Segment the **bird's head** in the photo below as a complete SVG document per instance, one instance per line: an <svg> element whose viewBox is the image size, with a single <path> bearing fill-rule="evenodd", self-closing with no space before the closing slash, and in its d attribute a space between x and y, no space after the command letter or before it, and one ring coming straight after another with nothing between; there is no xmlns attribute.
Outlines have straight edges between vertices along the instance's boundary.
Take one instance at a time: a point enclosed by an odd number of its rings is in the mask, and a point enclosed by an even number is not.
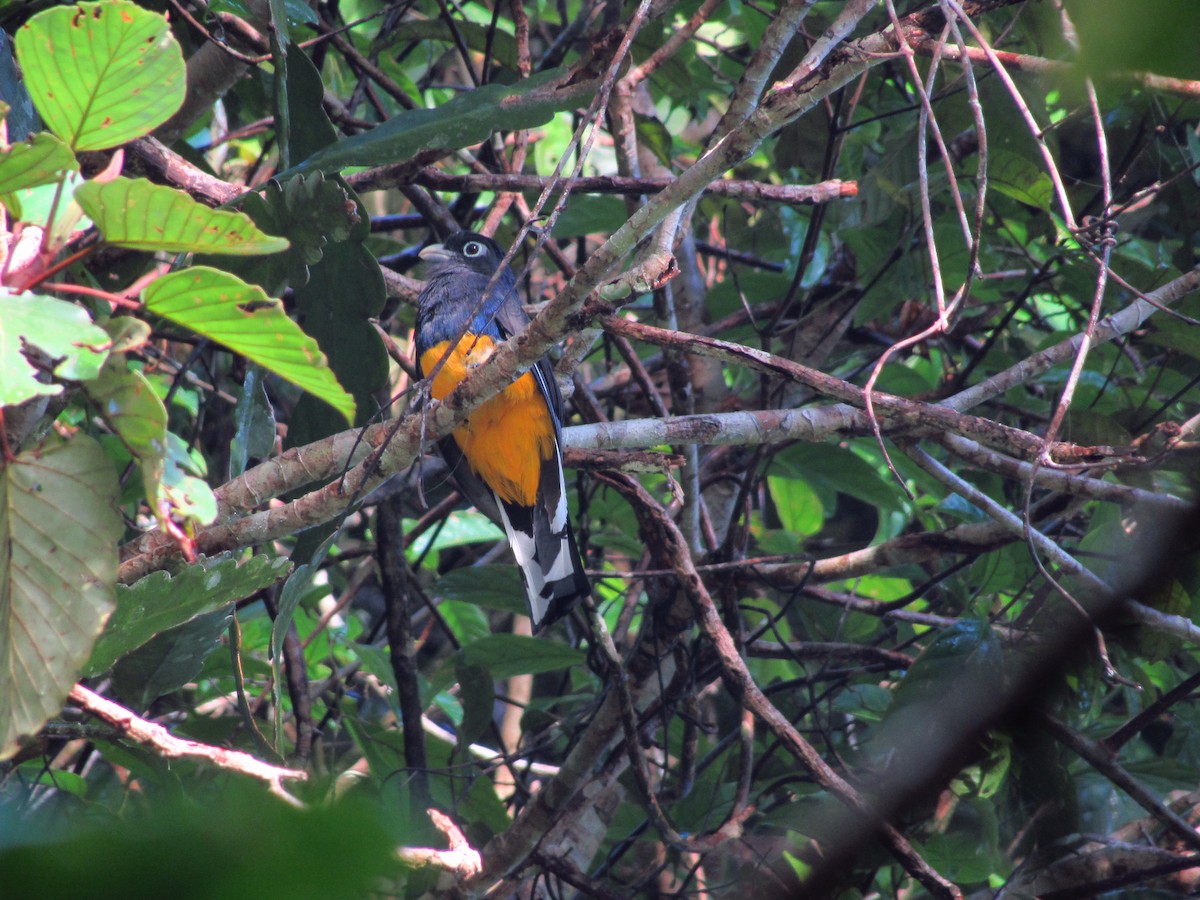
<svg viewBox="0 0 1200 900"><path fill-rule="evenodd" d="M431 277L445 270L465 268L485 276L492 276L503 260L505 251L492 239L476 233L463 231L450 236L444 243L430 245L420 252L419 257L429 264L428 272Z"/></svg>

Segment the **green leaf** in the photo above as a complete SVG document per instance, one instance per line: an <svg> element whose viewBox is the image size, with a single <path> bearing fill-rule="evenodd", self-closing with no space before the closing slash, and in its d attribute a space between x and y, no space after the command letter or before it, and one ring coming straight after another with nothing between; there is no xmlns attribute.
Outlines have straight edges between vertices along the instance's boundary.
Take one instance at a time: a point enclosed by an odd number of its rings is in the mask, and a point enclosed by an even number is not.
<svg viewBox="0 0 1200 900"><path fill-rule="evenodd" d="M768 488L783 527L794 535L810 536L820 531L824 524L825 518L821 502L813 490L803 480L770 476L768 480Z"/></svg>
<svg viewBox="0 0 1200 900"><path fill-rule="evenodd" d="M444 527L425 532L407 547L406 554L411 560L415 560L432 546L435 551L447 548L482 543L494 542L505 538L504 532L483 514L473 510L463 510L448 514Z"/></svg>
<svg viewBox="0 0 1200 900"><path fill-rule="evenodd" d="M287 317L278 301L268 297L262 290L222 271L201 266L165 275L148 286L142 294L147 310L211 339L316 396L332 406L350 422L354 420L355 402L337 382L316 342Z"/></svg>
<svg viewBox="0 0 1200 900"><path fill-rule="evenodd" d="M116 607L93 651L83 672L85 676L98 675L108 670L118 659L143 645L156 635L182 624L199 615L216 610L232 602L245 598L285 577L290 566L290 560L259 555L239 564L229 553L209 559L202 559L173 576L163 571L151 573L130 586L117 586Z"/></svg>
<svg viewBox="0 0 1200 900"><path fill-rule="evenodd" d="M456 601L505 612L523 614L527 613L527 600L516 566L496 564L458 568L444 574L433 583L429 590L431 596L446 601Z"/></svg>
<svg viewBox="0 0 1200 900"><path fill-rule="evenodd" d="M186 68L178 45L164 16L143 9L128 0L107 0L49 9L33 17L16 34L16 53L34 104L49 128L77 151L99 150L118 146L152 131L178 111L184 101Z"/></svg>
<svg viewBox="0 0 1200 900"><path fill-rule="evenodd" d="M139 461L148 503L157 512L157 500L164 473L164 461L167 450L167 411L147 380L139 371L130 369L123 354L115 354L107 361L98 378L85 383L85 389L98 408L101 416L115 432L125 446Z"/></svg>
<svg viewBox="0 0 1200 900"><path fill-rule="evenodd" d="M96 377L108 355L111 342L107 333L93 323L86 310L74 304L29 293L13 293L0 288L0 406L14 405L38 395L58 395L62 389L59 385L43 383L36 378L37 371L21 351L26 348L35 348L51 360L55 377L76 380L86 380Z"/></svg>
<svg viewBox="0 0 1200 900"><path fill-rule="evenodd" d="M376 406L375 394L387 383L388 359L382 341L370 319L380 313L386 300L383 278L377 261L357 237L329 246L320 263L312 268L308 282L295 290L295 299L307 331L317 340L339 382L353 397L360 415L354 424L363 424ZM289 445L311 442L341 429L329 409L303 397L293 413L289 433Z"/></svg>
<svg viewBox="0 0 1200 900"><path fill-rule="evenodd" d="M659 161L666 167L670 167L674 165L672 136L666 127L658 118L634 113L635 128L640 144L650 150Z"/></svg>
<svg viewBox="0 0 1200 900"><path fill-rule="evenodd" d="M79 167L75 156L67 146L52 134L41 132L34 135L26 142L20 142L0 151L0 195L57 181L60 174L65 171L78 171Z"/></svg>
<svg viewBox="0 0 1200 900"><path fill-rule="evenodd" d="M21 736L34 734L51 715L57 713L112 609L117 570L117 541L125 526L116 508L118 484L111 464L95 440L79 433L68 443L53 442L18 456L0 470L0 760L12 754Z"/></svg>
<svg viewBox="0 0 1200 900"><path fill-rule="evenodd" d="M110 182L102 183L88 181L75 190L75 199L100 230L109 243L140 250L173 252L199 252L240 256L277 253L287 249L289 245L286 239L265 234L243 213L212 209L201 204L182 191L152 183L147 180L119 177Z"/></svg>
<svg viewBox="0 0 1200 900"><path fill-rule="evenodd" d="M1020 202L1049 212L1054 201L1053 185L1048 174L1034 162L1012 151L997 147L989 155L989 183L995 190Z"/></svg>
<svg viewBox="0 0 1200 900"><path fill-rule="evenodd" d="M199 675L208 656L220 646L220 638L225 634L232 618L231 607L200 615L183 624L156 636L146 644L118 661L113 669L113 689L128 705L140 710L145 709L159 697L179 689Z"/></svg>
<svg viewBox="0 0 1200 900"><path fill-rule="evenodd" d="M463 719L458 729L458 742L461 752L465 753L469 745L479 740L490 729L495 703L495 691L492 677L488 669L480 665L467 663L461 653L456 662L456 673L460 689L459 696L463 711Z"/></svg>
<svg viewBox="0 0 1200 900"><path fill-rule="evenodd" d="M477 605L460 601L443 599L438 605L438 611L448 627L460 644L466 644L490 634L491 630L485 615ZM523 612L526 610L514 608L513 612ZM464 572L469 570L461 569L455 571ZM478 579L478 573L472 577Z"/></svg>
<svg viewBox="0 0 1200 900"><path fill-rule="evenodd" d="M162 494L176 515L192 520L200 525L211 524L217 517L217 503L215 495L205 480L202 461L190 454L187 446L179 436L169 432L166 436L166 451L162 481Z"/></svg>
<svg viewBox="0 0 1200 900"><path fill-rule="evenodd" d="M576 108L580 98L572 91L557 92L549 87L564 76L562 71L552 69L513 85L489 84L461 94L437 108L404 111L373 129L351 137L316 153L296 167L294 171L337 171L348 166L393 163L410 159L426 149L457 149L482 142L496 129L517 130L545 125L557 112Z"/></svg>
<svg viewBox="0 0 1200 900"><path fill-rule="evenodd" d="M242 396L234 412L235 430L230 449L230 477L239 476L246 470L250 457L264 458L269 456L274 447L276 432L275 416L264 387L263 370L258 366L250 365L244 379Z"/></svg>
<svg viewBox="0 0 1200 900"><path fill-rule="evenodd" d="M503 680L519 674L536 674L559 670L586 663L586 654L581 650L542 639L512 634L492 634L464 647L462 659L468 664L487 668L494 680Z"/></svg>
<svg viewBox="0 0 1200 900"><path fill-rule="evenodd" d="M574 238L594 234L607 234L617 230L627 220L627 209L623 200L618 197L600 195L587 197L576 202L570 202L555 222L552 232L556 239Z"/></svg>

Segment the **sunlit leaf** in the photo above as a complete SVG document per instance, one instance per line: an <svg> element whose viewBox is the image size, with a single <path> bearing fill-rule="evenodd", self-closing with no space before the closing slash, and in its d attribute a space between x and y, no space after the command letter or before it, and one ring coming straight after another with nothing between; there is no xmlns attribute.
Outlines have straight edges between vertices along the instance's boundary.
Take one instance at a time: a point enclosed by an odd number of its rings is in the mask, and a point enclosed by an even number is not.
<svg viewBox="0 0 1200 900"><path fill-rule="evenodd" d="M32 366L22 350L39 351L48 361L55 376L73 380L86 380L96 376L108 355L111 342L107 333L93 323L86 310L75 304L29 293L15 293L0 287L0 406L17 404L38 395L55 395L61 392L61 386L38 380L36 367Z"/></svg>
<svg viewBox="0 0 1200 900"><path fill-rule="evenodd" d="M16 50L33 102L49 128L77 151L98 150L116 146L149 133L176 112L184 101L186 72L182 54L165 17L124 0L107 0L48 9L29 20L16 34Z"/></svg>
<svg viewBox="0 0 1200 900"><path fill-rule="evenodd" d="M0 151L0 195L56 181L63 171L78 171L78 163L74 155L66 145L52 134L42 132L34 135L27 141L16 143Z"/></svg>
<svg viewBox="0 0 1200 900"><path fill-rule="evenodd" d="M100 230L109 243L140 250L174 252L199 252L240 256L277 253L287 249L289 245L286 239L265 234L243 213L211 209L197 202L185 192L139 179L119 177L107 183L87 182L76 188L75 199Z"/></svg>
<svg viewBox="0 0 1200 900"><path fill-rule="evenodd" d="M351 422L355 416L354 400L338 384L316 342L287 317L278 301L267 296L259 287L247 284L229 273L203 266L197 266L159 278L145 289L144 298L147 310L211 339L327 402Z"/></svg>

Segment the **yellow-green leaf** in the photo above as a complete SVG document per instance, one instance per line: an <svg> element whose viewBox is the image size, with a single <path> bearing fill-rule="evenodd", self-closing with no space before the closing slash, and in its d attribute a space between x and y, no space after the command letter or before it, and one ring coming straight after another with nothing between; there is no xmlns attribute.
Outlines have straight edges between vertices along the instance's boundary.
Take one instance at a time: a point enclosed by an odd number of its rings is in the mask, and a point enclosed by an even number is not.
<svg viewBox="0 0 1200 900"><path fill-rule="evenodd" d="M349 421L354 421L355 401L338 383L317 343L288 318L278 301L269 297L258 287L242 281L229 273L203 266L197 266L159 278L145 289L143 296L147 310L192 330L240 354L331 405Z"/></svg>
<svg viewBox="0 0 1200 900"><path fill-rule="evenodd" d="M75 156L65 144L50 133L41 132L34 135L27 141L18 142L0 152L0 195L56 181L63 171L78 171L78 163Z"/></svg>
<svg viewBox="0 0 1200 900"><path fill-rule="evenodd" d="M87 182L76 189L74 198L110 243L141 250L173 252L200 252L241 256L276 253L288 249L288 240L263 233L244 213L210 209L196 201L183 191L154 184L146 180L119 177L108 183Z"/></svg>
<svg viewBox="0 0 1200 900"><path fill-rule="evenodd" d="M77 152L115 147L149 133L180 109L184 99L186 70L179 46L165 17L124 0L107 0L52 8L32 17L16 34L16 54L34 105L49 128Z"/></svg>

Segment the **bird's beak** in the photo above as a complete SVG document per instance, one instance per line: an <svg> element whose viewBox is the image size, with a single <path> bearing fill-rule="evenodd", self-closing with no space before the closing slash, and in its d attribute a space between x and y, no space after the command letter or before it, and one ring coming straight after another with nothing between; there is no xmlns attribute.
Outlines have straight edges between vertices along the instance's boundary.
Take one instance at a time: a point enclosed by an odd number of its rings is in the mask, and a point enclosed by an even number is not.
<svg viewBox="0 0 1200 900"><path fill-rule="evenodd" d="M419 251L419 258L426 261L442 261L450 259L451 255L449 251L441 244L432 244Z"/></svg>

